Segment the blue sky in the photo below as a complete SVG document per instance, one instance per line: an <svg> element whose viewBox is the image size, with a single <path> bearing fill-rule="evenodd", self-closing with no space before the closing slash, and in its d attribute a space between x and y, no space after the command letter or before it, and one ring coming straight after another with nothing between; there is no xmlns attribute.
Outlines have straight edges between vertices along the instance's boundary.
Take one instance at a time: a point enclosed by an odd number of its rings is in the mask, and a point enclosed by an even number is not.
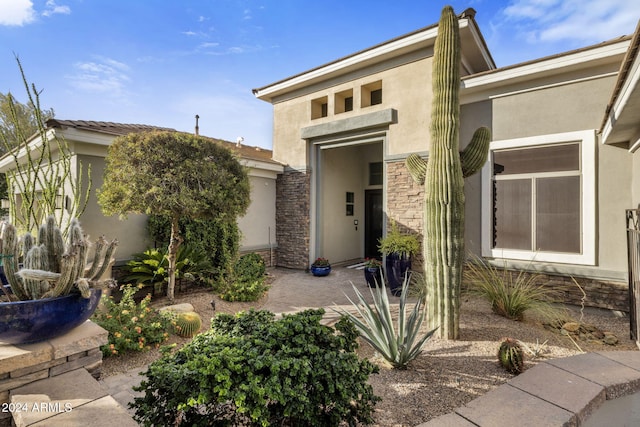
<svg viewBox="0 0 640 427"><path fill-rule="evenodd" d="M505 66L586 46L633 33L640 16L640 0L469 0L465 1L403 0L169 0L0 0L0 93L10 92L22 102L27 102L13 54L19 55L29 80L42 90L41 103L44 108L53 108L58 119L95 120L156 125L192 132L198 113L201 134L233 141L241 135L247 144L271 148L271 106L255 98L250 89L260 87L437 22L442 6L450 3L458 14L470 6L477 11L476 19L497 65Z"/></svg>

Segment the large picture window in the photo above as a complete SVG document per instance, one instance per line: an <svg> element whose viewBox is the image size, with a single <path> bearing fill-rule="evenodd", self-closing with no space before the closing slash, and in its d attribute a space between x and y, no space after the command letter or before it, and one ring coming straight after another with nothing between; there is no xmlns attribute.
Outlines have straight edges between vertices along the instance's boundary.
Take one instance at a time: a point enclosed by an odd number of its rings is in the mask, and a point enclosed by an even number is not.
<svg viewBox="0 0 640 427"><path fill-rule="evenodd" d="M595 264L595 153L595 133L588 131L513 140L492 142L490 152L490 163L483 172L483 255L492 257L589 264Z"/></svg>

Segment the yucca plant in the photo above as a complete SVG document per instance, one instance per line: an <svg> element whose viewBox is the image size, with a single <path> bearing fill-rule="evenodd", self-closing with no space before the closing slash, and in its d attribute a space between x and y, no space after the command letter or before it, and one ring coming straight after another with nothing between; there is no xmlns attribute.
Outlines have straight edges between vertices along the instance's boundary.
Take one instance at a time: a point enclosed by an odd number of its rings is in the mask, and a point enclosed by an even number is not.
<svg viewBox="0 0 640 427"><path fill-rule="evenodd" d="M418 299L409 314L407 300L410 279L407 273L403 282L398 311L397 322L394 322L384 280L381 279L376 287L370 289L373 299L373 306L368 303L361 292L352 284L358 301L357 303L347 296L357 312L359 316L342 309L335 310L346 316L354 325L362 338L376 350L396 369L406 369L408 363L416 358L422 351L423 346L431 337L438 328L432 329L423 335L419 334L425 318L425 313L422 306L422 299Z"/></svg>
<svg viewBox="0 0 640 427"><path fill-rule="evenodd" d="M559 300L557 291L539 283L540 275L536 273L531 273L521 270L516 272L510 271L505 268L500 269L477 256L473 256L466 266L464 277L470 293L478 295L485 299L490 303L493 312L509 319L519 321L523 320L525 311L531 311L547 319L555 319L561 317L564 311L553 303Z"/></svg>

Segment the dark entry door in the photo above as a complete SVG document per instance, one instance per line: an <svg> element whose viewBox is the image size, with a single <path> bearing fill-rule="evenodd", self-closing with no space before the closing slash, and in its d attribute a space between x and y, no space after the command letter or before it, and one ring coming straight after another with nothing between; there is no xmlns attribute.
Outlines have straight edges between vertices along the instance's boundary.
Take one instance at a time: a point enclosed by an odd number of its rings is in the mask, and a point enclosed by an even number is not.
<svg viewBox="0 0 640 427"><path fill-rule="evenodd" d="M373 190L365 190L365 257L370 258L381 258L377 247L379 238L382 238L383 218L383 206L382 189L377 189Z"/></svg>

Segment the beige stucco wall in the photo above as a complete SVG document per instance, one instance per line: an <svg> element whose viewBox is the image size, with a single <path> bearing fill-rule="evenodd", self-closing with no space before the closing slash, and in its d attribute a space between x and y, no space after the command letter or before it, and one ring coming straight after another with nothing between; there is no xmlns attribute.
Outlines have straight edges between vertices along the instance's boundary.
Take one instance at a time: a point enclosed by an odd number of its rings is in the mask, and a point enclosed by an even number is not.
<svg viewBox="0 0 640 427"><path fill-rule="evenodd" d="M241 242L241 250L244 251L263 249L276 246L275 232L276 232L275 216L276 190L275 179L250 175L251 194L250 194L251 202L247 210L246 214L238 219L238 225L242 233Z"/></svg>
<svg viewBox="0 0 640 427"><path fill-rule="evenodd" d="M96 191L102 186L105 163L104 158L95 156L79 155L78 157L85 167L91 163L92 190L89 202L85 211L80 220L85 233L89 235L92 241L100 235L104 235L109 239L117 238L119 242L117 251L115 256L117 261L130 259L133 253L141 252L151 246L146 228L147 216L139 214L129 214L127 219L121 220L117 215L105 217L102 212L97 202Z"/></svg>
<svg viewBox="0 0 640 427"><path fill-rule="evenodd" d="M633 153L632 158L632 197L629 209L640 209L640 150L638 150Z"/></svg>
<svg viewBox="0 0 640 427"><path fill-rule="evenodd" d="M509 93L509 88L504 89L508 95L498 96L492 100L492 112L493 140L503 140L583 130L598 130L615 82L615 75L600 78L556 85L538 89ZM596 148L597 180L596 202L598 211L596 236L597 256L595 267L566 266L560 265L556 266L558 272L570 271L576 274L587 274L593 277L614 278L623 278L626 271L626 247L624 217L624 211L631 204L632 158L626 149L598 143ZM468 209L466 218L474 218L476 214Z"/></svg>
<svg viewBox="0 0 640 427"><path fill-rule="evenodd" d="M398 63L382 64L378 66L379 72L372 72L366 76L356 73L342 77L339 82L329 81L321 85L313 86L304 91L291 94L288 98L274 101L274 159L297 169L302 169L308 166L309 156L307 144L301 137L301 129L312 126L355 117L391 108L398 111L398 123L389 125L387 154L392 156L400 154L428 150L428 128L431 100L431 58L418 58L410 57L411 61L395 68L390 68ZM382 104L361 108L361 87L377 81L382 81ZM335 114L335 94L352 89L354 111ZM328 97L328 117L311 119L311 111L312 100L324 97ZM421 56L431 53L424 51Z"/></svg>

